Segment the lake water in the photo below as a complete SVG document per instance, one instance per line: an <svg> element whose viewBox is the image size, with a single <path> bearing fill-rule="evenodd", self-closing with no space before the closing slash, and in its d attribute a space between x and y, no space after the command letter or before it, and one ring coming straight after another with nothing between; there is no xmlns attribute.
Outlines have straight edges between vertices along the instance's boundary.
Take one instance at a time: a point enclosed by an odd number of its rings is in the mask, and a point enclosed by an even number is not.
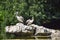
<svg viewBox="0 0 60 40"><path fill-rule="evenodd" d="M3 39L6 40L60 40L60 39Z"/></svg>
<svg viewBox="0 0 60 40"><path fill-rule="evenodd" d="M60 40L60 37L56 37L54 38L40 38L28 39L3 39L6 40Z"/></svg>

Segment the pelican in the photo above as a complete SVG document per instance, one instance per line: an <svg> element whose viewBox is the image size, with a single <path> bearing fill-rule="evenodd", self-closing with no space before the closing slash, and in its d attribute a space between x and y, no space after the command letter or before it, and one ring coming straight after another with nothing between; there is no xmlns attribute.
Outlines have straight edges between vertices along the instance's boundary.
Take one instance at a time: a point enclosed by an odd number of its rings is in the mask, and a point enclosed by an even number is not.
<svg viewBox="0 0 60 40"><path fill-rule="evenodd" d="M18 16L18 12L15 13L15 14L18 21L22 23L24 20L25 19L21 16Z"/></svg>
<svg viewBox="0 0 60 40"><path fill-rule="evenodd" d="M32 16L32 19L28 19L26 22L28 26L29 25L33 23L34 19Z"/></svg>

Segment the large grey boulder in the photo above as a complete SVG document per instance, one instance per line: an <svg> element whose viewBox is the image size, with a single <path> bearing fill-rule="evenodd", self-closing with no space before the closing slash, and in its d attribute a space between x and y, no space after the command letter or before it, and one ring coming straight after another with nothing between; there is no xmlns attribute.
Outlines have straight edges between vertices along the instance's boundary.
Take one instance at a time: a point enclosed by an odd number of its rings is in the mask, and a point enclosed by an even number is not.
<svg viewBox="0 0 60 40"><path fill-rule="evenodd" d="M25 25L22 23L18 23L15 25L7 26L5 27L5 31L11 33L22 32L26 33L32 31L34 29L32 27Z"/></svg>
<svg viewBox="0 0 60 40"><path fill-rule="evenodd" d="M34 28L35 28L35 34L33 35L36 35L40 33L44 33L48 32L45 27L36 25L34 24L30 24L32 25L28 25L30 26Z"/></svg>

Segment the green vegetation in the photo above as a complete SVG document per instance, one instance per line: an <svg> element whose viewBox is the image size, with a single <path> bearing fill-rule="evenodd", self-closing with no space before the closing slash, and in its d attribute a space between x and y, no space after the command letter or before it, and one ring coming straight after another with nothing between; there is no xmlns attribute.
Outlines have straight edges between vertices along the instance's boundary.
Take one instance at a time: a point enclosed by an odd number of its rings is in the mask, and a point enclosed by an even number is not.
<svg viewBox="0 0 60 40"><path fill-rule="evenodd" d="M60 9L59 11L59 6L56 5L59 4L59 0L0 0L0 38L8 38L6 35L5 30L4 32L5 28L4 30L5 26L10 25L14 25L18 22L14 14L17 10L18 11L20 16L21 14L23 16L25 21L31 17L33 16L35 20L34 19L34 24L41 25L41 24L49 22L51 19L59 19L60 15L60 11L59 13ZM7 35L11 37L9 38L14 38L14 35L12 35L10 36L9 34ZM56 3L56 1L57 1L57 2Z"/></svg>

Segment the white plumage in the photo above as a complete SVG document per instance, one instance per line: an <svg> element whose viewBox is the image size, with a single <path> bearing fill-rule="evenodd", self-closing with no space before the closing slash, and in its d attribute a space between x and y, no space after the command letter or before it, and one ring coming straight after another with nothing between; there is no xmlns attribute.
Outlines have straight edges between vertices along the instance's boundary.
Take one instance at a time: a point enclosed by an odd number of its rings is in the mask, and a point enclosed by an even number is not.
<svg viewBox="0 0 60 40"><path fill-rule="evenodd" d="M28 26L29 25L33 23L34 19L32 16L32 20L30 19L29 18L26 22Z"/></svg>
<svg viewBox="0 0 60 40"><path fill-rule="evenodd" d="M18 16L18 12L14 13L16 14L16 17L19 22L23 22L24 20L25 19L21 16Z"/></svg>
<svg viewBox="0 0 60 40"><path fill-rule="evenodd" d="M23 20L24 20L22 16L16 16L18 21L23 22Z"/></svg>

